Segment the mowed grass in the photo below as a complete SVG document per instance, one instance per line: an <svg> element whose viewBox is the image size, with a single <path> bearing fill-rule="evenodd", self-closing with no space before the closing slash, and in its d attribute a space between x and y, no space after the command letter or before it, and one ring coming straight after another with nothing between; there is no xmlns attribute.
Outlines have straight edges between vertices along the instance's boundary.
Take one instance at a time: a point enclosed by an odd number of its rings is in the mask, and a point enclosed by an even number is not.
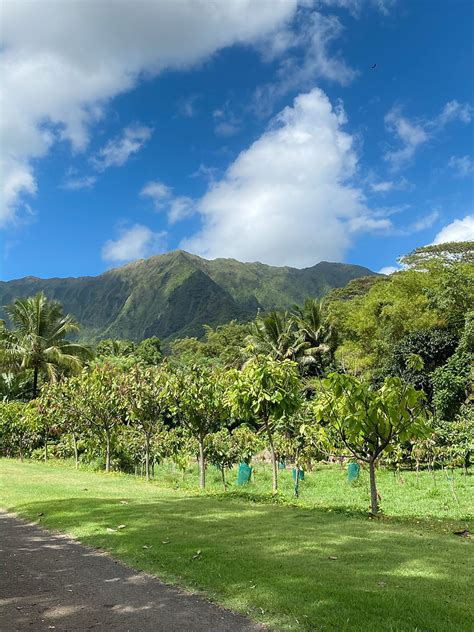
<svg viewBox="0 0 474 632"><path fill-rule="evenodd" d="M0 460L0 506L28 518L38 520L43 526L70 534L86 544L104 550L132 566L179 585L206 593L215 601L280 630L447 631L471 632L472 562L472 540L453 535L452 530L466 527L470 511L469 503L472 477L456 474L453 481L441 472L435 480L430 473L404 473L400 482L390 472L381 472L380 484L385 512L396 517L369 521L366 511L367 501L364 478L357 487L348 487L344 473L337 468L320 468L307 477L298 506L284 504L291 499L291 473L282 472L282 498L278 504L269 503L259 486L266 487L267 472L260 470L245 499L217 493L217 472L210 472L211 494L204 495L190 489L176 489L180 478L163 466L159 482L150 484L130 476L77 471L65 464L28 463ZM190 474L184 484L191 487L195 479Z"/></svg>

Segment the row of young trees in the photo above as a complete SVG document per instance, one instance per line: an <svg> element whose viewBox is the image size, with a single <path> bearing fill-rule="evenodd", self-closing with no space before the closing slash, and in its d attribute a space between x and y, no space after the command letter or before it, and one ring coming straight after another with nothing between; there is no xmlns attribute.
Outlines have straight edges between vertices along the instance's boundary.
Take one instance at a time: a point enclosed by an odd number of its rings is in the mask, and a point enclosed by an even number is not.
<svg viewBox="0 0 474 632"><path fill-rule="evenodd" d="M390 277L371 277L354 281L343 289L334 291L322 302L309 298L301 308L261 315L252 323L231 323L214 328L206 327L203 340L191 338L175 341L165 358L157 337L140 342L106 339L93 350L67 338L79 325L56 304L41 295L16 301L6 309L11 323L0 327L0 362L4 371L0 384L4 401L0 413L0 452L21 457L41 445L45 456L52 441L58 454L74 453L77 461L103 452L105 468L110 471L121 454L121 468L142 460L148 479L154 462L170 455L178 466L198 457L201 487L205 485L206 462L219 466L224 478L226 468L266 449L272 462L273 490L277 490L278 458L288 456L298 469L306 461L339 456L366 462L370 473L373 511L377 508L375 472L377 461L412 458L417 462L432 462L434 453L444 451L452 463L468 465L473 446L472 363L474 344L473 285L472 243L417 250L402 261L406 269Z"/></svg>
<svg viewBox="0 0 474 632"><path fill-rule="evenodd" d="M1 437L4 444L16 447L21 458L29 437L41 436L46 458L49 441L63 435L71 437L77 464L79 443L91 440L105 452L105 471L110 471L118 441L138 442L138 452L144 455L146 478L150 478L151 457L191 455L195 446L198 455L200 486L205 487L206 459L218 466L222 472L239 460L245 460L264 446L268 448L272 465L273 493L278 491L278 450L275 437L286 439L285 452L291 454L297 467L301 468L301 459L311 447L314 454L344 454L368 462L370 474L373 512L378 510L375 465L384 452L400 442L426 435L429 430L424 394L397 378L388 378L380 389L373 390L353 376L331 373L311 399L304 390L297 364L289 360L277 361L268 356L256 355L240 369L223 370L199 365L175 369L165 362L155 368L138 362L125 373L119 365L102 362L95 363L78 375L45 385L40 396L29 403L4 402L1 409L2 428Z"/></svg>

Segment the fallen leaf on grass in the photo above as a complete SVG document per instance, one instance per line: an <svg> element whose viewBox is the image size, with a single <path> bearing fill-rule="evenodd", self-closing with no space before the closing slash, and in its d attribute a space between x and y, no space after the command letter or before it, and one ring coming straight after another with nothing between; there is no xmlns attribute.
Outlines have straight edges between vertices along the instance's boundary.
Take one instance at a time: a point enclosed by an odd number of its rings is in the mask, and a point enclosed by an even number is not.
<svg viewBox="0 0 474 632"><path fill-rule="evenodd" d="M107 532L112 533L112 532L116 532L116 529L115 529L108 527L106 528Z"/></svg>
<svg viewBox="0 0 474 632"><path fill-rule="evenodd" d="M171 542L169 541L162 541L162 544L168 544Z"/></svg>
<svg viewBox="0 0 474 632"><path fill-rule="evenodd" d="M192 559L196 559L200 557L201 553L201 550L198 550L194 556L193 555Z"/></svg>
<svg viewBox="0 0 474 632"><path fill-rule="evenodd" d="M143 548L144 549L148 549L152 548L152 545L143 545L142 549Z"/></svg>
<svg viewBox="0 0 474 632"><path fill-rule="evenodd" d="M127 503L129 502L125 500L121 500L120 503L120 504L125 505L129 504Z"/></svg>
<svg viewBox="0 0 474 632"><path fill-rule="evenodd" d="M379 583L378 581L378 586L382 587L382 588L386 587L387 584L385 583L387 582L381 581Z"/></svg>
<svg viewBox="0 0 474 632"><path fill-rule="evenodd" d="M43 516L45 514L42 512L40 512L36 515L39 517Z"/></svg>
<svg viewBox="0 0 474 632"><path fill-rule="evenodd" d="M118 529L120 530L126 528L126 525L125 524L121 524L117 526L117 530Z"/></svg>
<svg viewBox="0 0 474 632"><path fill-rule="evenodd" d="M328 559L331 560L336 560L339 558L336 556L328 556Z"/></svg>

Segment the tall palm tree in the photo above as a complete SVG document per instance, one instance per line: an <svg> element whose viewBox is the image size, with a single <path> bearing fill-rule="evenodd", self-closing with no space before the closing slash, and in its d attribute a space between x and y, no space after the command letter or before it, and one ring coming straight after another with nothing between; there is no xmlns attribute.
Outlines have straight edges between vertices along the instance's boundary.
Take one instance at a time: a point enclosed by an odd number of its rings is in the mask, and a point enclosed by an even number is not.
<svg viewBox="0 0 474 632"><path fill-rule="evenodd" d="M83 361L90 356L89 350L84 346L66 339L67 334L79 331L79 325L71 315L64 315L61 303L47 299L42 291L35 296L15 300L5 308L12 327L2 337L0 358L2 366L18 371L33 370L33 385L32 394L35 399L38 394L38 380L41 373L49 381L55 381L62 370L77 372L82 368Z"/></svg>
<svg viewBox="0 0 474 632"><path fill-rule="evenodd" d="M297 329L295 346L298 350L298 360L303 370L308 373L322 374L324 359L329 359L334 348L334 333L328 321L324 315L324 306L323 301L316 299L308 298L302 307L294 306L292 311L291 318L292 322Z"/></svg>

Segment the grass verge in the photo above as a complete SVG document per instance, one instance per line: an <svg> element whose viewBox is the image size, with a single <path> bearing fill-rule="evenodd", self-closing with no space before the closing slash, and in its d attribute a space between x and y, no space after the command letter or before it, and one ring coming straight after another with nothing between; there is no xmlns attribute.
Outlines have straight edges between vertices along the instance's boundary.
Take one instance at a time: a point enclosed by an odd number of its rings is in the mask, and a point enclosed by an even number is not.
<svg viewBox="0 0 474 632"><path fill-rule="evenodd" d="M105 550L130 565L191 589L204 591L214 600L280 630L441 631L468 631L472 630L469 599L472 582L472 541L452 535L453 525L466 526L458 520L459 502L451 515L433 509L429 522L418 520L411 503L405 502L405 514L400 510L396 521L370 521L360 513L357 503L347 512L341 510L340 500L319 506L290 506L260 502L257 495L252 502L217 494L201 495L185 490L151 484L123 475L106 475L74 470L68 466L0 460L0 506L30 519L39 519L45 527L68 533L88 545ZM334 487L345 485L342 472L329 468L323 475L332 481ZM400 484L399 496L406 494L406 487Z"/></svg>

